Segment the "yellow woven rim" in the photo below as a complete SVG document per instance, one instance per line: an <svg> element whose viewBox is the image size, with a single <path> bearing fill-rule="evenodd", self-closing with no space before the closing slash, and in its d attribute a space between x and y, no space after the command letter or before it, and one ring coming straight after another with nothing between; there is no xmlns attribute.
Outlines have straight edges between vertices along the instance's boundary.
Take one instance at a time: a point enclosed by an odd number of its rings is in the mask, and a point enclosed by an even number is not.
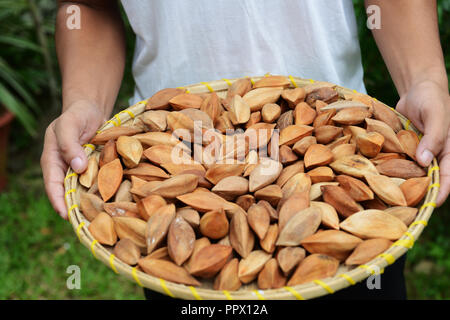
<svg viewBox="0 0 450 320"><path fill-rule="evenodd" d="M141 286L151 289L175 298L198 300L204 299L233 300L263 300L268 299L279 300L296 299L300 300L309 299L333 293L337 291L355 284L378 272L383 273L384 269L393 263L412 247L426 226L431 215L436 205L436 200L439 188L439 169L437 161L435 158L428 168L428 174L431 178L431 183L425 198L414 221L400 239L395 242L390 248L367 263L351 269L343 270L339 269L335 276L292 287L284 287L279 289L259 290L253 285L243 286L240 290L231 292L214 290L209 287L193 287L175 283L151 276L121 261L112 254L110 249L98 243L89 232L88 228L89 222L79 209L78 193L81 187L78 181L78 175L69 168L64 182L65 186L65 195L69 219L78 238L92 253L96 259L100 260L118 274L122 275ZM144 112L146 99L116 114L97 131L100 132L111 127L130 124ZM230 85L238 79L223 79L215 81L207 82L181 87L192 93L208 93L213 91L223 97ZM414 131L421 138L422 134L414 127L410 120L391 108L400 119L405 129ZM291 82L291 87L303 87L317 81L288 76ZM355 93L357 91L335 85L335 89L340 95ZM97 148L91 144L85 144L84 148L87 155L91 155ZM252 84L263 77L250 77Z"/></svg>

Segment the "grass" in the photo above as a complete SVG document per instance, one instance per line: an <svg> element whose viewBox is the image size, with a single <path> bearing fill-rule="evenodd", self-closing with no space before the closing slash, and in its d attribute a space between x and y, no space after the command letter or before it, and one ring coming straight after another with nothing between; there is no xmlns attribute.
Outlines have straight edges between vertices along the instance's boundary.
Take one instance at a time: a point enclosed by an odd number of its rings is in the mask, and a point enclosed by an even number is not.
<svg viewBox="0 0 450 320"><path fill-rule="evenodd" d="M110 268L94 258L89 250L78 241L69 222L63 220L54 212L43 191L42 182L39 177L33 178L16 177L11 184L9 190L0 194L0 284L0 299L144 299L142 289L134 283L125 278L116 275ZM406 275L409 299L450 299L450 243L446 227L450 225L449 202L444 206L435 211L427 227L408 255ZM72 265L79 265L81 273L81 289L69 290L66 285L68 277L67 268Z"/></svg>

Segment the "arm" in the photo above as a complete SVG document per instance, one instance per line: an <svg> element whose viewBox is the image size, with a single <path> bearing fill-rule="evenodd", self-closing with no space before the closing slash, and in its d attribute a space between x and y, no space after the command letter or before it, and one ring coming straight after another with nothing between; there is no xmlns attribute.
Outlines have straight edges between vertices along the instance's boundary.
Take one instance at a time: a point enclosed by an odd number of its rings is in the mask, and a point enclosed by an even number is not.
<svg viewBox="0 0 450 320"><path fill-rule="evenodd" d="M434 156L438 157L441 170L441 187L437 201L440 206L447 198L450 188L449 172L450 168L450 145L449 136L450 114L450 106L448 90L448 82L438 29L436 1L426 0L365 0L366 7L370 5L378 5L381 10L381 29L372 30L376 42L398 91L400 98L396 109L410 119L418 129L424 133L416 154L418 160L421 165L428 166Z"/></svg>
<svg viewBox="0 0 450 320"><path fill-rule="evenodd" d="M125 44L123 27L117 2L109 0L86 0L82 1L59 1L56 25L56 49L62 77L62 114L50 124L46 131L41 163L46 191L54 208L63 218L67 218L67 211L64 200L64 192L63 181L68 164L78 173L83 172L87 165L87 158L82 147L84 143L88 142L98 128L110 114L114 105L120 87L125 61ZM66 24L69 15L66 11L67 7L74 4L78 5L81 13L81 29L69 29Z"/></svg>

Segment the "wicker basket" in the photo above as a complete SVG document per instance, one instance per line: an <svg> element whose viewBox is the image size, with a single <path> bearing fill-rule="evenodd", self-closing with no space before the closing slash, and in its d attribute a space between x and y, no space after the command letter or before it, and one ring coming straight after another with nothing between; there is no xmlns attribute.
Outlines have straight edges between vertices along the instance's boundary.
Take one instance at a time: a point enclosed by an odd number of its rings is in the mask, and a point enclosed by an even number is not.
<svg viewBox="0 0 450 320"><path fill-rule="evenodd" d="M115 273L125 276L139 285L176 298L187 299L216 299L225 300L258 299L262 300L267 299L283 300L288 299L309 299L329 294L358 283L373 274L380 273L413 246L425 227L434 209L439 187L439 168L435 158L428 169L428 174L431 178L431 184L414 222L409 227L406 233L387 250L366 264L351 268L341 266L335 276L296 286L269 290L258 290L254 284L242 286L240 290L232 292L212 290L212 283L206 282L196 288L167 281L149 275L140 271L136 267L132 267L121 261L112 254L112 250L98 243L89 232L88 228L89 222L79 209L79 195L80 185L76 174L69 168L65 181L65 196L69 219L79 240L91 251L94 256L112 269ZM145 110L145 101L142 101L117 114L103 125L98 132L114 126L128 125ZM214 91L220 96L224 97L228 88L236 79L225 79L217 81L205 82L184 87L191 93L205 93ZM301 87L315 82L312 80L289 76L291 87ZM421 136L420 132L405 117L394 110L401 121L405 129L412 130ZM93 155L97 147L88 143L84 148L88 156ZM353 93L357 91L337 86L336 90L341 94ZM252 77L252 82L260 79L263 77Z"/></svg>

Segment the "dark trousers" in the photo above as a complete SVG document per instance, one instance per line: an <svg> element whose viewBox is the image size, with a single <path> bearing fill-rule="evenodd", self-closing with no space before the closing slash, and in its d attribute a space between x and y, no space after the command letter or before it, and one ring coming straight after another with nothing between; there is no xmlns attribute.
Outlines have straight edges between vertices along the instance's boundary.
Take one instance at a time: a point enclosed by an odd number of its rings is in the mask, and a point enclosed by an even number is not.
<svg viewBox="0 0 450 320"><path fill-rule="evenodd" d="M390 266L386 268L380 278L381 286L380 284L380 289L369 289L366 280L364 280L354 285L336 292L316 299L319 300L387 300L406 300L407 297L406 292L406 286L403 272L406 259L406 255L404 255ZM144 289L144 293L147 300L172 300L173 298L148 289Z"/></svg>

